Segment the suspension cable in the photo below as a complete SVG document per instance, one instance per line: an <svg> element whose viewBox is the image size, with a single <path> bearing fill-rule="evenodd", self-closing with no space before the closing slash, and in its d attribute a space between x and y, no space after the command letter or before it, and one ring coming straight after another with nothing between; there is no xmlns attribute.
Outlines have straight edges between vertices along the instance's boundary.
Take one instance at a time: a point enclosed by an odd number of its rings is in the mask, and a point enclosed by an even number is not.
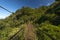
<svg viewBox="0 0 60 40"><path fill-rule="evenodd" d="M1 6L0 7L1 8L5 10L10 13L12 13L12 12Z"/></svg>

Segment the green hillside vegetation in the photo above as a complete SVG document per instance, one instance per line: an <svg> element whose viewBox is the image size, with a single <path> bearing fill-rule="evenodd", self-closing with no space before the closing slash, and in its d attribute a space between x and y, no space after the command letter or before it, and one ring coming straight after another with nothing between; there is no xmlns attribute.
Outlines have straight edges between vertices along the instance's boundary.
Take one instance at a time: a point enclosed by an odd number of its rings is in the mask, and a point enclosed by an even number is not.
<svg viewBox="0 0 60 40"><path fill-rule="evenodd" d="M0 40L60 40L60 0L56 0L54 3L49 6L42 6L38 8L22 7L23 8L19 9L14 13L13 13L8 17L4 19L0 19Z"/></svg>

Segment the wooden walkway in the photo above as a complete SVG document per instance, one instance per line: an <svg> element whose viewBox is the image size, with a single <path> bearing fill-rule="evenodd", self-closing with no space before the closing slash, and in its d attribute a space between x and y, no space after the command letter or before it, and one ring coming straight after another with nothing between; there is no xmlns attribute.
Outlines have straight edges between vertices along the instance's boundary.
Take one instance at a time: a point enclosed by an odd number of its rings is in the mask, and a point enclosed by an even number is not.
<svg viewBox="0 0 60 40"><path fill-rule="evenodd" d="M25 38L25 40L35 40L36 38L35 34L34 27L31 23L28 23L25 30L26 30L26 32L24 36Z"/></svg>
<svg viewBox="0 0 60 40"><path fill-rule="evenodd" d="M23 28L21 29L15 34L11 37L10 36L9 40L18 40L18 37L20 33L24 30L24 36L24 40L35 40L36 37L34 31L35 33L34 28L34 26L30 23L26 24L25 24L24 29Z"/></svg>

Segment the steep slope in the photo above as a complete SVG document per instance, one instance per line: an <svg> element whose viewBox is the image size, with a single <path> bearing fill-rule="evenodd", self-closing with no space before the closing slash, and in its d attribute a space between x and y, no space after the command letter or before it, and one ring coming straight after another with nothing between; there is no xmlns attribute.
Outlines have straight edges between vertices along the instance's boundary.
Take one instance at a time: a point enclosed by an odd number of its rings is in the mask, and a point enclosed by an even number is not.
<svg viewBox="0 0 60 40"><path fill-rule="evenodd" d="M0 20L0 33L1 37L0 35L0 40L60 40L60 1L57 1L52 4L53 5L48 6L44 6L37 8L34 9L29 7L22 7L22 8L17 10L16 12L11 14L10 16L3 20ZM21 30L22 30L22 31L21 32Z"/></svg>

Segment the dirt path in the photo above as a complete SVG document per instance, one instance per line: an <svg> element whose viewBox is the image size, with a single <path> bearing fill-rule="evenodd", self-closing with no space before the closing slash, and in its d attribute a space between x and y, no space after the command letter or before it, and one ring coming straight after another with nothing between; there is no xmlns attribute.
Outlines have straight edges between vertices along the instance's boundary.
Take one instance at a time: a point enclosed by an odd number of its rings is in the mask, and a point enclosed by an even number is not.
<svg viewBox="0 0 60 40"><path fill-rule="evenodd" d="M31 23L28 23L27 26L24 27L26 27L25 32L26 30L25 36L25 40L35 40L36 36L35 38L34 27Z"/></svg>

